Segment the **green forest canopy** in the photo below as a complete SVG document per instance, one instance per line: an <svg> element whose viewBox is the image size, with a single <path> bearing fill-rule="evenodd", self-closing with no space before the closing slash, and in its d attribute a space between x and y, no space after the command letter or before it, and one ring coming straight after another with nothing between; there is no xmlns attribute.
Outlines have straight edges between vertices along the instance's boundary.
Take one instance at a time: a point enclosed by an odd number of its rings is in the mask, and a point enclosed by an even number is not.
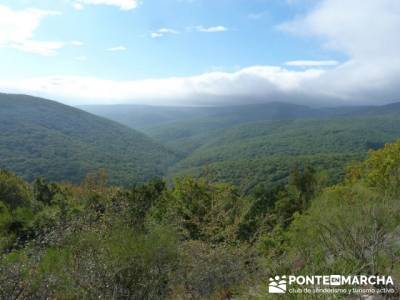
<svg viewBox="0 0 400 300"><path fill-rule="evenodd" d="M86 106L84 109L112 119L143 131L159 142L178 153L181 159L167 170L166 177L185 176L205 177L210 180L235 184L245 193L261 185L270 186L287 181L289 170L301 162L307 162L320 171L325 171L333 184L343 178L345 166L350 162L364 159L369 149L378 149L386 143L395 141L400 135L400 107L398 103L376 107L370 106L330 108L312 108L304 106L284 103L267 103L264 104L224 107L181 108L126 105L120 106ZM150 123L144 122L150 115L158 117Z"/></svg>
<svg viewBox="0 0 400 300"><path fill-rule="evenodd" d="M223 182L237 186L241 193L249 193L261 186L272 187L287 182L290 169L301 163L308 163L318 171L324 171L332 184L343 179L345 166L350 162L362 160L369 149L378 149L388 142L393 142L400 134L400 110L397 104L378 107L355 107L318 109L283 103L275 103L235 107L203 108L171 108L116 106L111 109L111 117L122 122L137 118L137 122L146 119L152 111L159 123L155 119L151 124L161 126L151 128L149 123L141 123L144 130L150 137L116 123L55 102L21 95L10 95L0 94L0 167L14 172L30 181L41 175L53 181L70 181L76 183L81 182L87 173L100 169L107 169L111 184L128 185L143 183L155 178L164 177L170 181L177 176L203 177L214 182Z"/></svg>
<svg viewBox="0 0 400 300"><path fill-rule="evenodd" d="M88 173L102 168L106 169L110 175L110 182L114 184L130 184L134 182L144 182L150 179L164 175L167 168L177 160L177 156L173 152L141 133L111 121L56 102L28 96L0 94L0 167L15 172L30 181L36 177L43 176L55 181L65 181L80 182Z"/></svg>
<svg viewBox="0 0 400 300"><path fill-rule="evenodd" d="M91 174L79 185L52 183L40 177L31 184L8 172L0 171L0 264L1 298L57 298L78 299L87 298L176 299L180 298L217 299L233 297L248 299L265 299L267 277L277 274L367 274L393 276L395 284L393 297L399 297L400 263L399 229L400 161L400 141L368 154L366 160L350 167L344 180L337 185L327 186L327 179L308 165L299 166L291 171L288 183L269 189L260 188L250 195L241 196L234 186L189 177L177 180L170 188L162 181L156 181L129 189L106 186L107 176L105 171Z"/></svg>

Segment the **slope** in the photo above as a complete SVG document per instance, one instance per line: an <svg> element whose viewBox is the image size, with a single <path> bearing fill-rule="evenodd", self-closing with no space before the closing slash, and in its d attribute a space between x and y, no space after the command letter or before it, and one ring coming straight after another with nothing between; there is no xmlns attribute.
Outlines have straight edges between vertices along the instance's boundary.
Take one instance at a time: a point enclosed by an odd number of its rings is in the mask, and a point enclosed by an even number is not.
<svg viewBox="0 0 400 300"><path fill-rule="evenodd" d="M132 184L136 182L143 182L151 178L163 175L165 171L176 159L176 155L143 134L116 123L80 110L48 100L21 95L0 94L0 168L6 168L30 180L38 176L43 176L56 181L66 180L76 182L82 180L88 172L103 168L108 171L110 182L117 184Z"/></svg>
<svg viewBox="0 0 400 300"><path fill-rule="evenodd" d="M400 137L400 110L394 104L388 110L383 107L367 109L363 112L332 117L253 122L238 125L218 132L199 142L198 147L188 154L186 158L180 162L169 171L171 176L188 174L196 176L205 176L212 180L230 182L240 186L245 190L251 189L258 185L269 185L286 180L290 168L299 163L310 163L320 170L326 170L334 182L340 180L344 172L343 167L353 160L358 160L364 158L368 150L381 148L385 143L394 141ZM179 148L185 140L175 140L168 145L175 143L175 147ZM182 126L186 131L188 126Z"/></svg>

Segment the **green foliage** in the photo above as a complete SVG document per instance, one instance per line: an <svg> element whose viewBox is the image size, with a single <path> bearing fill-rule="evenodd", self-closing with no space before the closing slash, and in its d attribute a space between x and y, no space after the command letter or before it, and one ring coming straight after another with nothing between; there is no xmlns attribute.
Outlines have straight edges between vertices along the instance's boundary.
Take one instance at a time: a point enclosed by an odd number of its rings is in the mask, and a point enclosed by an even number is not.
<svg viewBox="0 0 400 300"><path fill-rule="evenodd" d="M356 171L360 171L363 172L359 176L364 180L367 185L374 188L380 193L390 196L399 196L400 190L399 191L400 181L400 142L392 144L385 144L383 151L372 151L367 159L356 168ZM355 171L352 171L353 175L354 175Z"/></svg>
<svg viewBox="0 0 400 300"><path fill-rule="evenodd" d="M132 106L84 107L89 111L143 131L181 155L181 160L167 171L168 177L183 176L205 177L210 181L234 184L247 194L259 186L273 187L277 184L286 184L290 170L299 162L309 163L318 171L326 171L331 184L340 182L345 174L342 169L350 162L362 160L370 149L380 149L386 142L391 142L400 136L399 117L399 105L394 104L380 107L349 107L320 109L284 103L268 103L264 104L224 107L204 107L196 108Z"/></svg>
<svg viewBox="0 0 400 300"><path fill-rule="evenodd" d="M107 170L110 184L129 185L146 182L151 179L166 176L170 178L178 176L206 177L209 181L233 184L239 187L240 192L249 193L259 186L270 188L278 184L286 184L290 170L299 162L309 163L317 171L326 171L331 185L343 179L345 165L352 161L364 159L369 149L376 149L396 139L400 134L398 106L321 109L282 103L273 103L232 107L174 108L125 106L84 108L135 128L141 128L164 147L144 135L113 122L55 102L24 96L0 94L0 168L10 169L30 181L42 176L54 181L64 181L81 182L88 173L101 169Z"/></svg>
<svg viewBox="0 0 400 300"><path fill-rule="evenodd" d="M265 188L258 188L254 193L254 199L250 207L243 217L238 229L238 235L241 240L253 241L253 240L258 238L261 233L266 230L270 230L275 226L277 217L274 213L274 209L278 200L282 198L282 196L285 192L285 186L279 186L274 188L266 190Z"/></svg>
<svg viewBox="0 0 400 300"><path fill-rule="evenodd" d="M152 218L161 224L173 224L180 231L183 238L193 240L200 240L207 241L211 243L234 243L237 238L239 225L244 214L247 211L249 204L248 200L240 197L234 187L222 184L212 184L202 179L196 180L188 178L175 181L175 186L164 194L164 198L152 211Z"/></svg>
<svg viewBox="0 0 400 300"><path fill-rule="evenodd" d="M175 176L187 175L205 177L212 181L232 183L240 187L241 191L248 192L260 185L264 185L269 188L277 184L286 183L290 169L300 162L307 163L318 171L326 171L331 184L339 182L344 176L343 167L355 160L362 160L371 148L388 142L392 142L400 136L399 114L395 112L391 114L358 116L323 119L305 119L278 121L268 121L243 124L220 130L211 137L198 136L202 143L171 169L170 175ZM190 145L194 145L193 136L188 139ZM183 148L180 142L176 148ZM172 148L174 143L167 142Z"/></svg>
<svg viewBox="0 0 400 300"><path fill-rule="evenodd" d="M289 177L289 183L285 187L283 184L271 189L259 188L252 194L254 199L251 204L250 208L244 216L239 226L239 235L240 239L255 242L262 234L274 233L276 228L282 229L286 229L288 225L292 222L294 216L298 213L304 212L309 206L310 201L321 191L323 184L322 177L318 175L312 167L307 165L302 168L298 166L291 171Z"/></svg>
<svg viewBox="0 0 400 300"><path fill-rule="evenodd" d="M159 180L128 188L107 186L107 174L103 171L92 173L79 185L49 182L40 178L30 184L7 172L0 172L2 198L0 208L0 298L9 299L215 299L264 299L266 278L273 274L357 274L392 275L396 283L400 277L399 216L400 212L398 171L400 163L400 142L370 153L365 161L350 167L345 181L327 188L328 178L306 162L299 164L289 172L287 183L278 185L271 189L267 185L259 186L246 196L240 194L237 188L231 185L187 177L178 179L171 185Z"/></svg>
<svg viewBox="0 0 400 300"><path fill-rule="evenodd" d="M60 188L57 184L53 183L49 183L43 178L38 178L34 181L33 185L33 189L34 195L35 200L42 203L46 205L50 205L54 200L58 194L62 194L62 192Z"/></svg>
<svg viewBox="0 0 400 300"><path fill-rule="evenodd" d="M246 247L232 247L220 245L216 246L211 246L207 243L199 241L190 241L183 244L182 251L183 255L180 258L180 266L178 274L178 281L181 286L178 285L171 299L181 298L188 299L229 299L245 290L256 281L261 274L258 268L257 256L255 251ZM180 289L183 289L183 294Z"/></svg>
<svg viewBox="0 0 400 300"><path fill-rule="evenodd" d="M11 209L14 209L20 206L29 206L31 201L31 191L29 186L20 178L9 172L0 169L0 201Z"/></svg>
<svg viewBox="0 0 400 300"><path fill-rule="evenodd" d="M286 232L277 236L264 236L260 245L270 260L279 260L287 263L275 264L275 272L282 272L289 271L304 274L371 274L391 275L399 279L400 249L398 242L400 222L398 216L400 212L400 204L397 197L399 190L397 182L397 171L400 160L398 143L387 146L383 149L369 153L368 159L349 170L348 180L342 184L328 188L319 196L312 201L310 208L303 213L296 213L293 221ZM274 250L281 248L280 253ZM279 248L274 243L278 244Z"/></svg>
<svg viewBox="0 0 400 300"><path fill-rule="evenodd" d="M128 192L126 196L127 196L129 203L130 218L133 225L140 228L144 227L146 217L150 209L159 202L160 202L164 192L166 189L166 185L164 181L158 180L149 183L143 186L134 188Z"/></svg>
<svg viewBox="0 0 400 300"><path fill-rule="evenodd" d="M258 269L257 254L237 239L237 229L243 214L247 209L247 199L241 198L232 186L213 184L200 180L186 179L178 181L169 189L163 181L156 181L129 189L106 187L105 173L90 174L80 186L50 183L43 179L36 179L31 187L34 206L19 206L12 211L4 204L0 206L1 253L0 258L0 280L6 282L0 291L0 298L77 299L87 298L126 299L160 299L180 297L217 297L236 294L246 287L245 283L250 282Z"/></svg>
<svg viewBox="0 0 400 300"><path fill-rule="evenodd" d="M399 263L400 249L395 241L395 230L399 225L397 217L400 212L398 201L384 198L380 195L372 192L364 187L356 185L352 187L339 187L326 191L322 197L317 199L307 214L296 217L288 233L288 245L291 261L301 261L304 266L301 272L307 272L335 274L351 274L355 273L370 274L390 274L392 266Z"/></svg>
<svg viewBox="0 0 400 300"><path fill-rule="evenodd" d="M0 202L0 230L3 232L6 228L7 224L8 224L11 218L11 215L9 210L6 205L2 202Z"/></svg>
<svg viewBox="0 0 400 300"><path fill-rule="evenodd" d="M111 184L126 185L143 182L163 175L168 167L175 162L176 157L174 153L140 133L111 121L90 114L55 102L29 96L0 94L0 168L10 170L30 181L38 177L44 177L54 181L70 181L76 183L81 182L88 173L101 169L106 169L109 175Z"/></svg>

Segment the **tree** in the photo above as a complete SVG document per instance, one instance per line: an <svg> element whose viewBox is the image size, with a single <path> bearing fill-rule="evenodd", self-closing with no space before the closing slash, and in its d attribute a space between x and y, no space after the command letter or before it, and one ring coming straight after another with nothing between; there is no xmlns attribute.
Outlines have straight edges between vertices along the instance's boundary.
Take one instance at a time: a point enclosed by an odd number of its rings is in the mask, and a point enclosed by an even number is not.
<svg viewBox="0 0 400 300"><path fill-rule="evenodd" d="M182 236L186 239L201 240L213 243L230 242L235 242L237 239L239 223L248 208L248 200L239 196L234 187L223 184L212 184L202 179L195 180L191 178L185 178L176 181L173 189L164 194L163 199L154 208L151 213L153 219L160 223L173 225L176 228L181 231Z"/></svg>
<svg viewBox="0 0 400 300"><path fill-rule="evenodd" d="M31 190L28 184L20 178L9 172L8 171L0 170L0 200L11 209L16 209L17 207L28 206L31 204L32 195Z"/></svg>
<svg viewBox="0 0 400 300"><path fill-rule="evenodd" d="M400 221L398 217L400 213L400 203L397 198L400 193L399 177L400 157L400 141L380 150L371 152L365 161L350 168L346 181L341 184L326 189L322 194L312 201L310 207L302 214L296 214L292 223L287 231L285 244L287 257L281 257L282 261L288 261L286 268L293 270L295 265L301 266L296 271L301 272L325 273L385 275L400 276L400 247L398 243Z"/></svg>
<svg viewBox="0 0 400 300"><path fill-rule="evenodd" d="M62 193L61 189L58 185L54 183L50 183L45 179L40 177L35 180L33 184L33 191L35 200L40 202L46 205L50 205L55 196Z"/></svg>

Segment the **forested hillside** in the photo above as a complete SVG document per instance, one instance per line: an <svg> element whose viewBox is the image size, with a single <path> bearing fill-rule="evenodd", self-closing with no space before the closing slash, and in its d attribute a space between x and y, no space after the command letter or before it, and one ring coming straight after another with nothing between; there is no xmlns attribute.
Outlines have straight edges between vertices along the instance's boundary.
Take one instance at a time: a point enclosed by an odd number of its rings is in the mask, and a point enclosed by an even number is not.
<svg viewBox="0 0 400 300"><path fill-rule="evenodd" d="M115 121L135 129L144 130L157 126L174 123L175 122L186 121L197 118L207 116L213 113L211 108L185 107L168 107L137 105L86 105L76 107L86 111Z"/></svg>
<svg viewBox="0 0 400 300"><path fill-rule="evenodd" d="M386 142L392 142L400 136L400 111L381 114L370 114L361 116L341 117L308 120L302 119L297 120L271 121L245 124L228 129L208 140L201 140L202 144L170 170L172 175L187 174L198 176L205 176L210 179L218 181L230 182L239 185L245 190L250 189L259 184L265 184L269 185L286 179L290 168L301 162L307 162L319 170L324 170L333 182L339 181L344 173L344 166L354 160L359 160L364 158L368 150L381 148Z"/></svg>
<svg viewBox="0 0 400 300"><path fill-rule="evenodd" d="M354 118L369 118L375 116L380 116L384 119L387 117L392 118L400 114L400 108L398 104L372 107L368 106L350 107L322 108L312 108L297 105L281 103L268 103L270 104L251 105L234 107L223 107L217 108L214 115L209 114L205 117L200 117L187 121L180 121L167 125L150 127L143 129L147 134L169 146L185 153L190 153L195 149L210 142L211 139L219 138L235 130L240 130L240 125L249 125L243 129L249 131L249 135L259 125L265 127L263 123L272 125L272 121L288 121L289 125L287 128L290 129L291 124L297 125L295 122L303 120L307 121L318 120L322 123L327 120L330 124L340 123L340 118L347 120ZM313 123L318 126L318 122Z"/></svg>
<svg viewBox="0 0 400 300"><path fill-rule="evenodd" d="M162 180L129 189L107 186L107 175L102 172L90 175L79 185L51 183L43 179L39 179L30 184L8 172L0 171L0 297L4 299L240 299L276 299L267 293L268 278L277 274L302 274L381 275L393 277L394 285L367 287L388 289L393 300L399 298L400 285L399 206L400 142L371 153L365 161L351 167L343 181L338 185L327 187L325 176L308 165L291 170L288 183L280 185L273 189L261 189L247 196L240 196L234 186L187 178L177 180L169 188ZM335 294L335 299L348 298L347 294ZM300 295L295 299L309 299Z"/></svg>
<svg viewBox="0 0 400 300"><path fill-rule="evenodd" d="M360 110L360 107L354 107L323 109L311 108L306 106L287 103L272 102L272 103L230 106L182 107L173 107L130 105L96 105L78 106L82 109L94 114L102 116L126 125L132 128L141 130L147 133L157 132L157 127L161 129L165 126L170 127L186 125L192 130L196 130L196 133L211 129L224 128L243 123L267 120L277 120L340 115Z"/></svg>
<svg viewBox="0 0 400 300"><path fill-rule="evenodd" d="M60 181L64 180L79 182L90 172L103 168L111 175L111 183L120 184L130 184L147 181L152 178L162 176L167 168L176 160L175 154L143 134L114 122L56 102L22 95L16 95L0 94L0 167L13 171L30 181L39 176L44 176L52 180Z"/></svg>
<svg viewBox="0 0 400 300"><path fill-rule="evenodd" d="M387 142L391 142L400 136L400 108L398 104L375 107L313 108L291 104L279 103L226 107L180 108L133 106L111 106L110 115L121 117L123 110L127 122L140 124L156 142L138 132L113 122L55 102L26 96L4 95L0 96L0 140L1 150L0 167L13 171L29 180L42 175L55 181L66 180L78 183L88 173L103 168L111 175L113 184L127 184L142 182L155 177L173 177L187 175L206 178L215 182L224 182L236 185L243 192L247 193L261 186L271 187L287 181L290 169L297 165L306 163L325 172L331 184L337 182L343 177L347 163L363 159L369 149L377 149ZM91 108L105 111L108 106ZM164 124L150 128L150 124ZM150 119L151 109L155 109Z"/></svg>
<svg viewBox="0 0 400 300"><path fill-rule="evenodd" d="M260 186L271 186L287 181L289 170L297 164L307 162L319 170L324 170L331 183L337 182L343 177L347 163L364 159L368 150L381 148L384 143L393 141L400 136L400 105L395 103L383 106L370 106L327 108L311 108L304 106L282 103L267 103L267 104L221 107L185 108L171 108L153 107L154 116L168 116L168 121L164 118L160 118L161 126L155 119L152 125L139 122L150 113L150 107L129 106L124 112L123 106L111 106L111 113L105 113L110 106L98 107L86 107L86 109L102 114L131 126L139 126L142 130L161 143L178 153L182 158L178 163L169 168L168 176L171 178L176 176L187 175L206 178L212 181L219 181L236 184L242 192L248 192Z"/></svg>

